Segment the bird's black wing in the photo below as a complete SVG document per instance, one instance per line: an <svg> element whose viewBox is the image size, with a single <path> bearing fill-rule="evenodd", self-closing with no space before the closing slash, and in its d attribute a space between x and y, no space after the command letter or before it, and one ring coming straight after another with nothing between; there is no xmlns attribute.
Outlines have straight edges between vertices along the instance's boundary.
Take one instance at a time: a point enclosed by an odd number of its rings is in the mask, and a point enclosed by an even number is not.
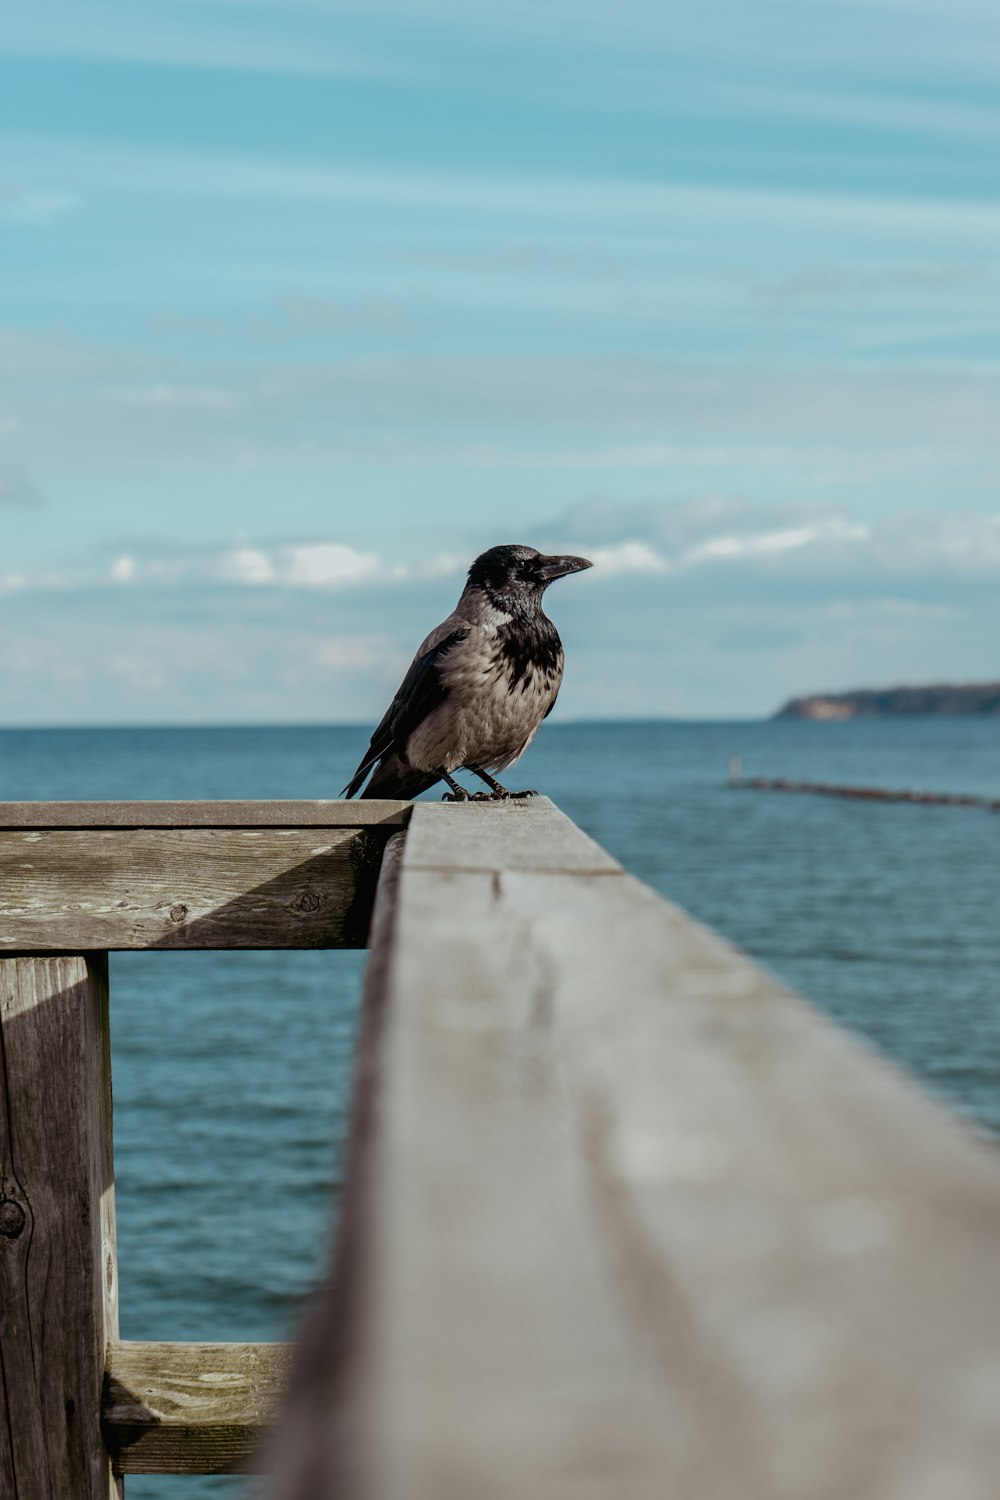
<svg viewBox="0 0 1000 1500"><path fill-rule="evenodd" d="M405 754L405 748L411 734L423 721L432 710L445 700L447 693L439 668L441 657L454 645L468 635L468 627L457 627L429 649L415 658L381 722L373 733L369 747L351 780L341 794L349 799L359 791L369 771L394 748Z"/></svg>

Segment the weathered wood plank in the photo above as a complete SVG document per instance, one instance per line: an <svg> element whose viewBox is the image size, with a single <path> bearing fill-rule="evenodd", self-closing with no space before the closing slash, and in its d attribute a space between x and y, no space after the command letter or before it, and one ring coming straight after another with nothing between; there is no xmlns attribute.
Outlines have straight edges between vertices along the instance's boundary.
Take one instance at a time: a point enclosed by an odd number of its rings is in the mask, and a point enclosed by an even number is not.
<svg viewBox="0 0 1000 1500"><path fill-rule="evenodd" d="M443 807L427 803L416 803L407 835L406 868L439 868L470 871L487 869L562 870L601 873L619 873L622 866L545 797L498 803L469 803Z"/></svg>
<svg viewBox="0 0 1000 1500"><path fill-rule="evenodd" d="M183 1474L234 1473L252 1470L262 1442L267 1437L285 1385L291 1357L290 1346L282 1344L226 1344L122 1341L109 1346L102 1419L116 1474L162 1473Z"/></svg>
<svg viewBox="0 0 1000 1500"><path fill-rule="evenodd" d="M117 1336L117 1275L115 1255L106 956L0 959L0 1370L0 1430L3 1434L0 1494L13 1500L107 1500L120 1495L100 1433L100 1403L107 1342Z"/></svg>
<svg viewBox="0 0 1000 1500"><path fill-rule="evenodd" d="M282 1500L524 1500L720 1500L994 1500L1000 1463L1000 1169L995 1154L883 1063L709 932L626 875L549 873L505 867L505 828L481 847L481 871L412 865L407 842L388 951L378 969L378 1089L362 1164L360 1242L346 1247L305 1346L314 1364L293 1380L289 1427L300 1450L275 1487ZM432 817L440 843L476 809L416 808L408 840Z"/></svg>
<svg viewBox="0 0 1000 1500"><path fill-rule="evenodd" d="M391 838L385 850L372 919L371 954L366 973L354 1075L350 1137L336 1231L336 1274L312 1303L298 1340L283 1418L268 1449L269 1469L282 1476L281 1494L321 1498L328 1493L327 1452L338 1436L330 1413L346 1406L354 1352L359 1342L358 1320L367 1273L365 1261L373 1241L371 1217L371 1153L376 1139L381 1102L383 1031L387 1022L388 966L393 960L393 938L406 835L400 831Z"/></svg>
<svg viewBox="0 0 1000 1500"><path fill-rule="evenodd" d="M325 827L404 826L413 804L404 801L331 799L327 800L194 801L58 802L0 802L0 828L64 828Z"/></svg>
<svg viewBox="0 0 1000 1500"><path fill-rule="evenodd" d="M151 948L299 948L364 946L382 849L392 826L347 828L0 830L0 951L38 952Z"/></svg>

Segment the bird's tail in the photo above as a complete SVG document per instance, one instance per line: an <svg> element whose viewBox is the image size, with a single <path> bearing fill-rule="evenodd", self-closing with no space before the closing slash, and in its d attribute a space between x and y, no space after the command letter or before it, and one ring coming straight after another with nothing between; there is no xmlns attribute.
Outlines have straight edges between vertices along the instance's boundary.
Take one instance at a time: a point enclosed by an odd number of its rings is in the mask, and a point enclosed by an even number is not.
<svg viewBox="0 0 1000 1500"><path fill-rule="evenodd" d="M342 791L341 796L346 799L350 799L357 795L370 769L370 765L363 761L349 782Z"/></svg>
<svg viewBox="0 0 1000 1500"><path fill-rule="evenodd" d="M432 786L441 779L439 775L415 770L406 763L398 754L392 753L378 763L367 786L361 794L362 799L377 798L407 800L415 797ZM358 772L345 790L345 795L349 797L355 795L366 773Z"/></svg>

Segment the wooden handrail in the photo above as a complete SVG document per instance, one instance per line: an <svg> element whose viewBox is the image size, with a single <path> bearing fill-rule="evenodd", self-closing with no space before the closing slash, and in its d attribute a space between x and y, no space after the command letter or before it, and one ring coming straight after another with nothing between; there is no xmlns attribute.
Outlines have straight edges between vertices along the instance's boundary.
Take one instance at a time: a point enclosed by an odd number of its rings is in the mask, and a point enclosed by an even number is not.
<svg viewBox="0 0 1000 1500"><path fill-rule="evenodd" d="M132 1472L227 1472L244 1467L263 1436L287 1359L282 1346L129 1343L118 1337L106 952L116 948L357 947L366 944L373 897L386 841L407 822L412 804L396 802L288 801L284 802L0 803L0 1372L0 1494L7 1500L108 1500L121 1495L121 1475Z"/></svg>
<svg viewBox="0 0 1000 1500"><path fill-rule="evenodd" d="M191 1474L243 1472L255 1468L260 1448L277 1411L291 1360L291 1346L278 1343L216 1343L115 1341L108 1347L102 1407L102 1429L116 1474L160 1473Z"/></svg>
<svg viewBox="0 0 1000 1500"><path fill-rule="evenodd" d="M0 803L0 953L175 948L299 948L364 946L384 842L410 816L411 803L341 802L266 803Z"/></svg>
<svg viewBox="0 0 1000 1500"><path fill-rule="evenodd" d="M711 1500L993 1500L1000 1459L1000 1177L996 1153L885 1063L722 941L634 879L545 799L512 805L285 803L3 805L0 815L0 1493L16 1500L111 1500L128 1472L226 1472L245 1467L271 1427L289 1356L281 1345L132 1344L118 1339L105 949L112 947L370 945L348 1173L335 1262L305 1324L269 1457L276 1500L658 1499Z"/></svg>
<svg viewBox="0 0 1000 1500"><path fill-rule="evenodd" d="M401 827L408 821L413 805L407 801L359 801L337 800L204 801L40 802L0 802L0 829L219 828L364 827L374 825Z"/></svg>
<svg viewBox="0 0 1000 1500"><path fill-rule="evenodd" d="M664 1500L913 1500L993 1500L1000 1468L1000 1173L996 1153L872 1053L721 940L620 869L549 803L520 808L415 806L400 858L375 906L379 959L368 978L361 1071L365 1125L355 1136L338 1254L324 1295L304 1330L276 1452L278 1500L535 1500Z"/></svg>

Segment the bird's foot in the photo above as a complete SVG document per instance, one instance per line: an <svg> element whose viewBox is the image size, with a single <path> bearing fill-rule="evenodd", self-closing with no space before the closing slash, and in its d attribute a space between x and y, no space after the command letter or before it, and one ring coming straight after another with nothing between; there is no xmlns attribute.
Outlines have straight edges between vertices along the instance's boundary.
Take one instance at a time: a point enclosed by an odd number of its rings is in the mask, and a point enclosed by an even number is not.
<svg viewBox="0 0 1000 1500"><path fill-rule="evenodd" d="M517 791L510 791L505 788L499 787L495 791L474 793L469 800L485 802L504 802L512 800L521 800L535 796L540 794L533 790Z"/></svg>
<svg viewBox="0 0 1000 1500"><path fill-rule="evenodd" d="M462 803L471 800L476 800L480 794L471 795L463 789L460 788L457 792L453 793L449 792L442 795L441 800L447 803Z"/></svg>
<svg viewBox="0 0 1000 1500"><path fill-rule="evenodd" d="M507 793L508 798L521 800L541 795L536 789L529 789L525 790Z"/></svg>
<svg viewBox="0 0 1000 1500"><path fill-rule="evenodd" d="M472 795L471 800L485 802L501 802L516 799L525 799L539 794L535 790L528 790L511 792L485 771L474 767L468 767L491 789L487 792L478 792Z"/></svg>

